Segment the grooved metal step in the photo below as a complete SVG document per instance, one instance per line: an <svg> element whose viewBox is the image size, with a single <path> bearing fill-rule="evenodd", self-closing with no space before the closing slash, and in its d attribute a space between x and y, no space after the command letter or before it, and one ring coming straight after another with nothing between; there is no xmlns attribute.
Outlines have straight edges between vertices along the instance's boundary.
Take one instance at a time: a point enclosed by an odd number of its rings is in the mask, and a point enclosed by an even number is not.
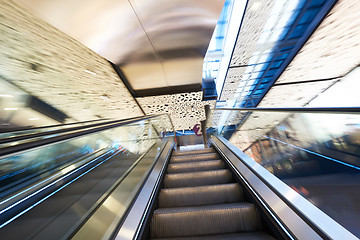
<svg viewBox="0 0 360 240"><path fill-rule="evenodd" d="M229 204L213 205L192 207L172 208L162 208L155 210L153 216L151 224L151 235L153 238L178 237L227 234L243 232L257 231L261 229L261 221L260 216L254 205L250 203L233 203Z"/></svg>
<svg viewBox="0 0 360 240"><path fill-rule="evenodd" d="M167 172L170 173L183 173L188 172L205 171L225 168L225 163L221 160L212 160L208 161L203 161L193 162L187 163L189 162L183 163L173 163L168 165Z"/></svg>
<svg viewBox="0 0 360 240"><path fill-rule="evenodd" d="M211 235L194 237L164 238L153 238L150 240L275 240L274 238L262 232L247 232L245 233L230 234L222 235Z"/></svg>
<svg viewBox="0 0 360 240"><path fill-rule="evenodd" d="M218 184L230 183L232 180L232 175L230 171L226 169L222 170L218 170L187 173L179 173L169 174L165 175L164 180L164 188L169 188L190 187L209 185Z"/></svg>
<svg viewBox="0 0 360 240"><path fill-rule="evenodd" d="M202 149L195 150L183 151L174 151L172 155L175 156L192 155L202 154L206 153L210 153L217 152L212 148L206 148Z"/></svg>
<svg viewBox="0 0 360 240"><path fill-rule="evenodd" d="M153 214L150 225L150 235L152 240L203 240L207 239L212 240L233 240L237 239L252 240L275 240L272 237L261 231L262 227L260 215L255 207L252 203L244 202L244 195L242 187L238 183L234 183L231 171L226 168L226 164L221 160L217 160L220 156L212 148L192 151L178 152L174 152L167 169L167 173L164 178L164 188L160 190L158 201L160 207Z"/></svg>
<svg viewBox="0 0 360 240"><path fill-rule="evenodd" d="M189 206L208 205L230 203L239 202L244 200L243 191L240 185L236 183L231 184L215 185L208 186L192 187L179 188L161 189L159 196L159 208L182 207Z"/></svg>
<svg viewBox="0 0 360 240"><path fill-rule="evenodd" d="M214 160L219 159L219 155L216 153L205 153L207 154L195 155L177 156L175 156L170 159L170 163L191 162L195 161L210 160Z"/></svg>

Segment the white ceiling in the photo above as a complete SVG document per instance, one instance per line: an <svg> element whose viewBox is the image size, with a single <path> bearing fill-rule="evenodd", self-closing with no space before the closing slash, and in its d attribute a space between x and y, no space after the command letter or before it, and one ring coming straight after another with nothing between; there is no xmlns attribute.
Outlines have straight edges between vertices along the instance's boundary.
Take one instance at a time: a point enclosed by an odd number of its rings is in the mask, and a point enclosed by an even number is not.
<svg viewBox="0 0 360 240"><path fill-rule="evenodd" d="M224 0L171 0L82 0L15 0L38 14L48 22L91 49L120 67L127 77L133 89L137 90L144 89L166 87L190 84L201 84L202 78L202 62L213 31L220 14Z"/></svg>

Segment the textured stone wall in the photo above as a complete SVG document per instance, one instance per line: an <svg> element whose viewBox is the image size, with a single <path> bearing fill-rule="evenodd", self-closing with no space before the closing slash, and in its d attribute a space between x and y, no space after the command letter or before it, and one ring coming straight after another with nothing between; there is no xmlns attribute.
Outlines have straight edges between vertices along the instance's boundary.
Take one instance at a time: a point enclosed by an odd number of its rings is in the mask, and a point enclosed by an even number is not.
<svg viewBox="0 0 360 240"><path fill-rule="evenodd" d="M148 97L138 98L137 99L143 108L146 114L155 114L168 113L170 116L176 130L187 130L192 129L194 125L200 123L201 120L205 120L205 114L204 105L211 105L211 109L215 106L215 101L202 101L202 92L193 92L187 93L165 95Z"/></svg>
<svg viewBox="0 0 360 240"><path fill-rule="evenodd" d="M261 107L301 107L306 105L320 93L324 91L338 81L351 70L360 64L360 19L359 15L360 9L358 2L349 0L340 0L334 7L292 61L275 83L283 83L304 82L301 84L297 84L273 86L258 106ZM332 80L316 82L311 82L312 80L327 79L334 79Z"/></svg>
<svg viewBox="0 0 360 240"><path fill-rule="evenodd" d="M339 0L338 2L313 34L277 81L277 83L284 83L300 81L307 81L319 79L336 78L343 76L360 64L360 5L358 1L348 0Z"/></svg>
<svg viewBox="0 0 360 240"><path fill-rule="evenodd" d="M248 5L236 44L235 43L233 54L229 66L233 68L229 68L224 86L222 90L221 100L224 101L233 99L236 93L237 88L240 84L247 65L255 52L256 52L260 55L265 51L273 47L274 43L272 42L258 43L263 33L263 29L267 22L274 4L277 1L265 1L261 2L261 7L254 10L252 6L260 3L256 0L249 0Z"/></svg>
<svg viewBox="0 0 360 240"><path fill-rule="evenodd" d="M0 0L0 76L65 113L77 121L99 118L111 118L122 119L142 115L141 110L107 61L96 53L49 24L34 15L10 0Z"/></svg>
<svg viewBox="0 0 360 240"><path fill-rule="evenodd" d="M337 84L341 82L343 76L360 64L360 20L359 15L360 9L360 5L357 1L347 0L339 0L338 2L326 17L282 74L275 84L288 84L273 86L257 107L269 108L274 107L304 107L321 93L325 91L331 87L336 88ZM237 147L244 149L254 142L257 136L262 135L271 130L271 128L287 118L289 114L267 113L253 113L233 136L230 140ZM241 75L240 70L229 70L229 73L235 83L236 75ZM322 79L331 79L323 81L313 82L313 80L320 80ZM340 92L338 95L334 95L334 99L341 96ZM238 58L243 55L234 52ZM319 107L327 107L325 106L316 106Z"/></svg>

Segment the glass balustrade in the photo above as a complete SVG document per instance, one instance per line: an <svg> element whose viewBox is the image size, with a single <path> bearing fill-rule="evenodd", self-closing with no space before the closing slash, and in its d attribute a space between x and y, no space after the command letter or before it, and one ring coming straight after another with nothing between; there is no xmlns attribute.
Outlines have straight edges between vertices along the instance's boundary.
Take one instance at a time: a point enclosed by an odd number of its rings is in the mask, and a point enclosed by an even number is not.
<svg viewBox="0 0 360 240"><path fill-rule="evenodd" d="M34 206L53 205L58 195L67 193L77 207L84 207L60 232L61 236L68 234L90 216L93 210L99 203L112 204L118 204L115 220L119 220L133 200L167 141L175 138L169 134L173 131L171 122L167 114L136 121L106 130L27 150L20 153L3 156L0 160L0 216L2 220L0 224L0 237L18 227L19 219L32 213ZM34 195L38 194L37 200L17 210L19 204L30 200ZM61 211L65 213L75 206L71 204ZM78 189L75 195L66 192L74 192L70 189ZM118 188L116 195L108 195ZM44 220L43 225L51 224Z"/></svg>
<svg viewBox="0 0 360 240"><path fill-rule="evenodd" d="M360 210L358 204L360 197L360 118L360 114L332 113L311 113L240 111L226 111L229 119L221 125L208 129L214 134L223 136L270 172L279 178L343 226L359 237ZM237 119L247 119L241 122Z"/></svg>

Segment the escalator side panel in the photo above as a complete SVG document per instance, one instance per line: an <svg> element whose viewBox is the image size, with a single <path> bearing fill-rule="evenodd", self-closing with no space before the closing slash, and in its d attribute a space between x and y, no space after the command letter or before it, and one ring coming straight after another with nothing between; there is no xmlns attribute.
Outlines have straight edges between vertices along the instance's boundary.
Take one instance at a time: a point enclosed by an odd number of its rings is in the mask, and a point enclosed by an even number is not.
<svg viewBox="0 0 360 240"><path fill-rule="evenodd" d="M225 139L221 137L212 137L210 141L223 157L236 174L241 181L261 207L272 219L274 226L278 226L279 233L282 233L283 238L310 239L357 239L356 237L318 209L313 205L257 163L252 159Z"/></svg>

